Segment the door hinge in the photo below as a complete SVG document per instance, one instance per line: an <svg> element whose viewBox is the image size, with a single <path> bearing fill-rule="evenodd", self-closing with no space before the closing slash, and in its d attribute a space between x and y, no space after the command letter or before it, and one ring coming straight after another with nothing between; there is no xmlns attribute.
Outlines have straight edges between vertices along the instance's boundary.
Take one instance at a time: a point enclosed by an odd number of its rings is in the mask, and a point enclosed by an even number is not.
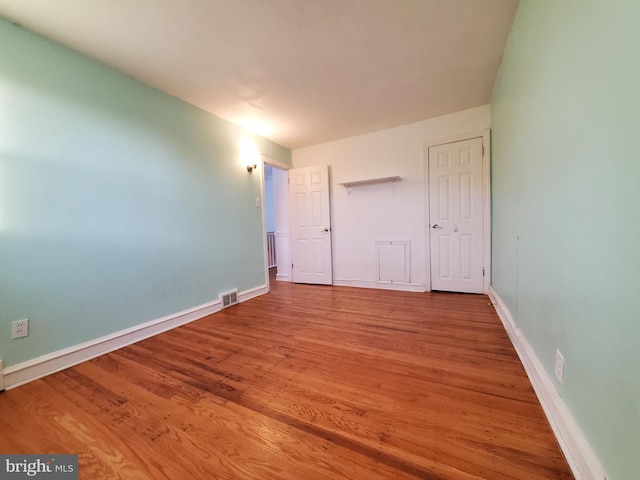
<svg viewBox="0 0 640 480"><path fill-rule="evenodd" d="M482 271L482 275L484 278L485 274L485 269L483 266Z"/></svg>
<svg viewBox="0 0 640 480"><path fill-rule="evenodd" d="M294 266L292 262L291 266L292 270Z"/></svg>
<svg viewBox="0 0 640 480"><path fill-rule="evenodd" d="M483 144L482 149L482 155L484 158L485 152L485 148Z"/></svg>

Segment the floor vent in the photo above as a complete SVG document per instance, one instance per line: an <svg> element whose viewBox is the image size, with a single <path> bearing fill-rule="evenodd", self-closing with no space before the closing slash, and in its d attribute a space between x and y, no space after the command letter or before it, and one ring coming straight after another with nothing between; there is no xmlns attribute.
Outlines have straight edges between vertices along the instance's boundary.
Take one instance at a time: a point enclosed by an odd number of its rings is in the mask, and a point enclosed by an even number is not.
<svg viewBox="0 0 640 480"><path fill-rule="evenodd" d="M238 303L238 290L234 290L229 292L221 294L220 297L221 308L223 309L229 307Z"/></svg>

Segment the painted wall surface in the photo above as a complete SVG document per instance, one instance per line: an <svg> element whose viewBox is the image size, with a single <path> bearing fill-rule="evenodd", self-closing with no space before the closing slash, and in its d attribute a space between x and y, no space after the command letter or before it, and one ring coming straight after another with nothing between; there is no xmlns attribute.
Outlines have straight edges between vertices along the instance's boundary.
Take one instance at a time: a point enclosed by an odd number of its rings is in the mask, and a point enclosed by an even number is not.
<svg viewBox="0 0 640 480"><path fill-rule="evenodd" d="M492 106L493 283L553 380L555 349L560 349L565 359L565 383L555 385L610 475L610 479L635 479L640 471L640 301L640 256L637 249L640 244L640 63L639 59L640 31L640 3L632 0L596 1L572 0L522 0L495 88Z"/></svg>
<svg viewBox="0 0 640 480"><path fill-rule="evenodd" d="M426 263L427 259L426 238L427 215L426 204L426 166L425 145L430 142L469 132L477 132L490 126L490 110L488 105L399 127L292 151L294 168L318 165L330 165L330 188L332 223L333 282L375 287L376 275L376 240L407 240L411 242L411 286L419 290L426 289ZM338 183L399 175L403 179L396 183L395 194L391 183L352 187L351 195Z"/></svg>
<svg viewBox="0 0 640 480"><path fill-rule="evenodd" d="M239 145L248 135L262 154L290 164L290 150L249 134L236 126L138 82L103 65L6 22L0 21L0 274L0 356L7 366L170 314L217 300L219 292L234 288L245 290L265 284L261 209L255 207L255 198L260 196L260 175L250 175L241 164ZM30 318L30 336L10 341L11 320Z"/></svg>

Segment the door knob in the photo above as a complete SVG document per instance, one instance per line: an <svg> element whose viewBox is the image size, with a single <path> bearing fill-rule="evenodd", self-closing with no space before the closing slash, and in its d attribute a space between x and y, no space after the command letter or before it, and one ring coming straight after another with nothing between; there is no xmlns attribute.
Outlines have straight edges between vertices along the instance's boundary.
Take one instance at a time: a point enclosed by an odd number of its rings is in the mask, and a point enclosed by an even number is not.
<svg viewBox="0 0 640 480"><path fill-rule="evenodd" d="M323 231L324 232L329 232L329 229L328 228L324 228Z"/></svg>
<svg viewBox="0 0 640 480"><path fill-rule="evenodd" d="M442 227L437 224L433 224L432 227L434 229L441 229L445 227Z"/></svg>

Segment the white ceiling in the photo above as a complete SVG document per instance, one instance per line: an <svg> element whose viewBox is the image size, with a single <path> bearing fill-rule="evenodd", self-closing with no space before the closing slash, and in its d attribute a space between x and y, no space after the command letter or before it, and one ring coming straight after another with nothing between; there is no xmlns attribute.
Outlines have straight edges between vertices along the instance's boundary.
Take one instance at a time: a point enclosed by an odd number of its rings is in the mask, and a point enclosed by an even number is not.
<svg viewBox="0 0 640 480"><path fill-rule="evenodd" d="M400 125L489 103L493 85L519 0L0 0L0 15L20 23L24 27L88 55L158 89L261 134L282 145L293 149Z"/></svg>

